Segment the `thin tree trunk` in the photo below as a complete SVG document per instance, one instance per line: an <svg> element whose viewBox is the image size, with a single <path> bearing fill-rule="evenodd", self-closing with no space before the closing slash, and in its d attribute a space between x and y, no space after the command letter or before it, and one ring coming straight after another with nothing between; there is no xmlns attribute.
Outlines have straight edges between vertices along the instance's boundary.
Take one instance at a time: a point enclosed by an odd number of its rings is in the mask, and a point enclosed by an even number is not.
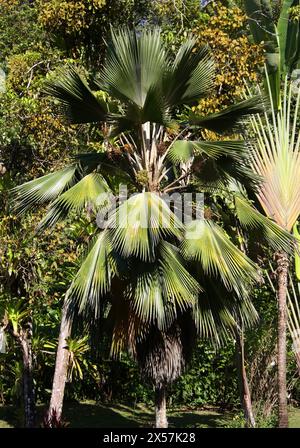
<svg viewBox="0 0 300 448"><path fill-rule="evenodd" d="M161 386L156 388L155 393L155 407L156 419L156 423L155 427L158 428L168 428L168 424L166 412L166 390L165 386Z"/></svg>
<svg viewBox="0 0 300 448"><path fill-rule="evenodd" d="M243 331L236 329L235 333L236 337L236 350L237 364L239 385L240 395L241 404L244 411L245 419L247 427L255 427L255 422L250 391L245 365L244 350L244 342Z"/></svg>
<svg viewBox="0 0 300 448"><path fill-rule="evenodd" d="M29 328L26 333L20 337L20 342L22 350L23 360L23 394L24 404L25 426L27 428L31 428L35 426L36 415L35 400L35 396L33 376L33 360L31 338L31 329ZM28 325L31 327L31 321Z"/></svg>
<svg viewBox="0 0 300 448"><path fill-rule="evenodd" d="M58 346L57 350L54 377L53 381L52 392L49 409L48 416L51 423L51 417L55 415L56 420L60 421L59 420L61 417L63 405L64 394L67 377L68 366L69 358L69 352L67 348L67 339L71 334L71 322L67 315L67 307L65 302L63 306L62 311L60 330Z"/></svg>
<svg viewBox="0 0 300 448"><path fill-rule="evenodd" d="M277 268L278 294L278 388L279 410L279 417L278 426L281 428L288 428L287 396L286 369L286 337L287 315L286 305L287 289L288 269L289 263L287 254L283 252L279 252L276 254Z"/></svg>

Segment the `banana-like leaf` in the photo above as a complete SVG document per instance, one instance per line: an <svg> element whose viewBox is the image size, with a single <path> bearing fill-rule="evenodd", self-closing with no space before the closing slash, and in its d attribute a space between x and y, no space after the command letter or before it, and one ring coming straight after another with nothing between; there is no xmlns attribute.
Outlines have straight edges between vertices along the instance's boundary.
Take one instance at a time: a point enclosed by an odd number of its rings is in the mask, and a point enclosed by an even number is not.
<svg viewBox="0 0 300 448"><path fill-rule="evenodd" d="M76 165L72 165L60 170L25 183L11 190L12 196L15 204L14 206L16 211L23 213L38 205L43 204L54 199L61 194L64 190L72 185L75 181L75 176L77 168Z"/></svg>
<svg viewBox="0 0 300 448"><path fill-rule="evenodd" d="M300 99L300 89L296 98L293 98L291 84L288 88L288 80L286 77L283 95L281 110L277 112L273 105L271 117L265 113L264 118L258 117L251 117L252 128L255 134L256 142L254 149L251 153L252 160L251 162L253 169L262 179L257 196L267 216L274 220L277 224L290 232L300 213L300 189L299 185L300 171L300 136L298 123Z"/></svg>
<svg viewBox="0 0 300 448"><path fill-rule="evenodd" d="M109 108L105 101L96 97L89 87L86 81L75 68L70 66L66 69L60 71L59 75L55 79L47 80L44 87L44 92L58 100L64 108L65 112L71 123L84 123L101 122L106 121L107 115Z"/></svg>
<svg viewBox="0 0 300 448"><path fill-rule="evenodd" d="M249 26L255 41L255 43L266 42L273 41L275 37L274 34L274 21L271 2L270 0L244 0L244 6L246 13L248 17Z"/></svg>
<svg viewBox="0 0 300 448"><path fill-rule="evenodd" d="M273 103L276 108L280 108L280 87L281 73L280 66L281 62L280 51L280 37L278 40L277 29L277 25L275 21L272 9L272 5L270 0L244 0L244 6L248 19L249 26L255 43L264 45L266 66L267 71L272 93L272 97ZM265 82L266 91L269 90ZM280 30L278 34L282 34Z"/></svg>
<svg viewBox="0 0 300 448"><path fill-rule="evenodd" d="M235 195L235 203L236 213L241 226L248 230L260 231L268 243L275 251L281 249L288 253L292 253L295 246L295 239L287 232L270 219L263 215L256 209L252 205L247 199L239 195Z"/></svg>
<svg viewBox="0 0 300 448"><path fill-rule="evenodd" d="M232 243L223 229L211 221L207 220L195 220L187 225L185 237L181 244L181 249L184 257L188 259L200 262L204 273L209 276L213 276L220 279L228 290L233 290L240 296L248 294L250 285L259 280L258 267L242 252Z"/></svg>
<svg viewBox="0 0 300 448"><path fill-rule="evenodd" d="M282 74L291 74L294 68L296 68L299 62L300 56L300 24L298 20L291 20L290 15L290 8L295 6L299 6L299 0L283 0L281 7L281 11L277 27L279 39L281 69Z"/></svg>
<svg viewBox="0 0 300 448"><path fill-rule="evenodd" d="M122 204L119 207L110 219L108 226L111 240L113 246L123 257L135 256L144 261L155 260L156 248L162 237L169 235L179 239L182 234L183 224L171 210L167 203L155 193L145 192L134 195Z"/></svg>
<svg viewBox="0 0 300 448"><path fill-rule="evenodd" d="M109 188L102 176L98 173L90 173L84 177L72 187L60 195L51 205L50 209L39 225L39 229L46 227L52 226L59 220L66 217L71 211L79 212L87 206L95 211L107 203L108 206L109 197L108 196Z"/></svg>
<svg viewBox="0 0 300 448"><path fill-rule="evenodd" d="M205 116L200 116L191 112L189 120L190 124L216 132L221 134L225 132L232 131L239 125L244 118L254 114L260 113L264 111L264 99L259 95L258 95L230 106L216 113Z"/></svg>

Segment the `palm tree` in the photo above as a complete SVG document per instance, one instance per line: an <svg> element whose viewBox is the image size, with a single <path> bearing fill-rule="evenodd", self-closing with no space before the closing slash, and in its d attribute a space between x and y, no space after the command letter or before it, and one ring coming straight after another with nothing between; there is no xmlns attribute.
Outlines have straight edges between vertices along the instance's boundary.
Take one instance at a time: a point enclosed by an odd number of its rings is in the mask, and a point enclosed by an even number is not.
<svg viewBox="0 0 300 448"><path fill-rule="evenodd" d="M63 169L16 187L14 193L19 211L24 212L39 204L50 202L48 212L40 224L39 229L51 226L70 213L78 213L88 207L90 213L106 210L110 200L106 193L114 192L119 183L126 183L128 190L137 193L124 202L120 201L96 235L84 260L67 293L64 319L70 320L74 312L99 317L102 301L109 301L112 326L112 355L128 347L156 388L157 426L166 426L165 386L180 374L188 356L188 342L194 332L218 342L235 327L234 315L238 311L246 324L252 323L257 317L249 298L249 291L258 278L257 266L235 246L219 224L210 219L194 219L187 224L177 216L173 205L168 203L164 194L172 192L202 191L206 188L227 188L233 178L247 186L257 183L249 165L249 145L243 140L208 141L203 139L203 130L208 129L220 133L240 129L242 119L261 110L260 97L242 101L212 115L199 116L189 108L212 89L214 74L214 65L207 48L196 49L193 37L186 40L173 60L163 44L158 28L137 33L123 29L112 33L104 69L93 79L94 93L77 68L69 67L47 82L45 91L56 99L71 123L87 123L100 124L105 135L102 151L75 155L72 164ZM61 414L67 356L61 354L68 334L64 332L59 346L51 405L57 417ZM272 231L275 239L286 242L286 237L275 224Z"/></svg>
<svg viewBox="0 0 300 448"><path fill-rule="evenodd" d="M300 99L300 91L294 96L293 91L293 84L288 82L287 76L281 94L281 107L279 111L273 103L270 84L269 85L269 92L271 104L271 114L265 113L264 117L251 117L252 128L257 139L252 156L252 166L254 171L263 178L257 192L257 198L266 215L272 219L281 227L290 233L300 213L300 190L298 182L300 171L300 153L299 149L300 141L298 122ZM286 337L287 315L286 304L289 264L289 258L286 251L276 250L274 255L277 263L278 326L278 379L279 401L279 427L288 427L286 381Z"/></svg>

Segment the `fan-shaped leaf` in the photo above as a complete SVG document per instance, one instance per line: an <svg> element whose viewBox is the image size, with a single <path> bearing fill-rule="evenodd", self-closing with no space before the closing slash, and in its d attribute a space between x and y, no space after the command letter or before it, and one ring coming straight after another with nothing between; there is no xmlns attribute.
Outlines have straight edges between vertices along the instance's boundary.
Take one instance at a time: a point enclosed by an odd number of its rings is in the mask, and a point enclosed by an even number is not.
<svg viewBox="0 0 300 448"><path fill-rule="evenodd" d="M235 290L238 295L248 294L249 286L259 279L258 271L258 267L235 246L221 227L207 220L194 220L187 227L186 234L181 246L184 257L193 260L199 261L204 271L207 275L219 278L229 290Z"/></svg>
<svg viewBox="0 0 300 448"><path fill-rule="evenodd" d="M144 260L151 260L155 259L155 250L159 242L162 237L168 235L179 238L182 232L183 226L181 222L171 210L167 203L155 193L146 192L135 195L130 198L119 207L111 218L108 225L113 247L125 257L132 255Z"/></svg>
<svg viewBox="0 0 300 448"><path fill-rule="evenodd" d="M76 165L71 165L59 171L55 172L49 174L25 183L12 189L12 195L15 202L15 209L20 213L27 211L40 204L53 200L75 181Z"/></svg>

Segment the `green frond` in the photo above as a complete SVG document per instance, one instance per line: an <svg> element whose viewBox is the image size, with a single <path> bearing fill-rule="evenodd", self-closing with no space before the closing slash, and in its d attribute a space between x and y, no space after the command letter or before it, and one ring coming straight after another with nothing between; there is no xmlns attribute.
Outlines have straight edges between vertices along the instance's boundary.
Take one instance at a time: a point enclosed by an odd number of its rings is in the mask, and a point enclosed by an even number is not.
<svg viewBox="0 0 300 448"><path fill-rule="evenodd" d="M220 279L228 290L233 290L240 296L249 294L249 287L259 280L258 267L232 243L227 235L221 227L210 221L206 220L195 220L188 225L186 231L185 238L181 244L181 249L185 258L200 262L204 272L209 276L212 276Z"/></svg>
<svg viewBox="0 0 300 448"><path fill-rule="evenodd" d="M107 57L103 71L100 76L99 87L107 92L113 97L118 99L126 104L133 103L141 109L144 108L149 90L160 84L165 66L166 54L162 41L159 29L145 30L138 36L136 32L125 29L112 30L112 41L108 48Z"/></svg>
<svg viewBox="0 0 300 448"><path fill-rule="evenodd" d="M99 209L101 206L108 205L108 196L109 188L102 176L98 173L90 173L84 177L72 187L59 196L52 204L48 212L39 225L39 229L46 227L52 226L59 220L66 217L71 211L79 212L86 207L95 211Z"/></svg>
<svg viewBox="0 0 300 448"><path fill-rule="evenodd" d="M164 80L163 92L166 98L167 103L171 107L181 104L188 104L196 101L201 97L205 95L212 90L213 86L215 67L213 59L211 58L207 47L195 50L196 39L190 37L180 48L173 63L169 67L166 72Z"/></svg>
<svg viewBox="0 0 300 448"><path fill-rule="evenodd" d="M85 80L74 67L69 66L68 68L60 71L56 78L47 80L43 89L45 93L57 99L63 107L64 110L71 123L88 123L105 121L108 113L109 109L105 101L97 98L93 93Z"/></svg>
<svg viewBox="0 0 300 448"><path fill-rule="evenodd" d="M219 157L226 156L238 161L242 161L248 154L249 147L246 142L242 140L208 141L200 141L178 140L172 145L168 155L172 162L185 162L198 155L202 155L217 160Z"/></svg>
<svg viewBox="0 0 300 448"><path fill-rule="evenodd" d="M87 256L81 264L80 268L73 280L67 292L67 301L69 309L76 307L80 313L84 313L88 310L93 310L96 317L98 317L100 308L100 300L107 294L111 287L111 281L114 274L113 264L110 261L111 246L108 237L107 232L104 231L99 234L94 243L89 251Z"/></svg>
<svg viewBox="0 0 300 448"><path fill-rule="evenodd" d="M295 240L289 233L272 221L263 215L256 209L252 205L247 199L239 195L235 195L235 201L236 213L241 226L250 231L260 231L270 246L276 251L281 249L288 253L292 253L295 247Z"/></svg>
<svg viewBox="0 0 300 448"><path fill-rule="evenodd" d="M199 296L197 305L193 310L193 316L199 336L217 347L222 345L230 338L234 337L236 329L238 325L237 320L237 315L242 320L246 328L252 328L258 321L258 315L251 300L247 296L239 297L227 290L222 283L217 283L214 278L200 276L200 280L204 286L204 290Z"/></svg>
<svg viewBox="0 0 300 448"><path fill-rule="evenodd" d="M196 126L210 130L221 134L225 132L233 132L237 126L241 124L242 120L250 115L260 113L264 111L264 103L265 101L261 96L257 95L230 106L216 113L205 116L197 116L194 112L190 116L190 124Z"/></svg>
<svg viewBox="0 0 300 448"><path fill-rule="evenodd" d="M168 235L178 238L182 235L183 226L181 222L171 210L167 203L156 193L144 192L135 195L119 206L119 207L111 218L109 224L109 232L113 247L125 257L134 256L144 261L149 261L155 259L155 252L158 244L163 237Z"/></svg>
<svg viewBox="0 0 300 448"><path fill-rule="evenodd" d="M77 168L76 165L72 165L60 170L25 183L12 189L11 192L14 204L14 208L18 213L23 213L33 208L38 205L54 200L58 196L67 188L71 186L75 181L76 176L75 176Z"/></svg>
<svg viewBox="0 0 300 448"><path fill-rule="evenodd" d="M194 181L200 182L202 188L223 188L227 186L234 180L239 181L254 188L260 179L252 170L249 160L249 153L251 149L247 142L242 140L220 141L199 141L177 140L172 146L169 151L168 156L172 163L191 162L194 174Z"/></svg>
<svg viewBox="0 0 300 448"><path fill-rule="evenodd" d="M194 306L198 294L200 290L200 286L184 267L184 261L180 255L178 249L174 246L166 241L162 241L159 246L156 263L136 263L133 268L133 277L125 291L125 298L131 301L133 310L143 322L154 323L159 329L163 330L169 327L176 318L179 311L182 312Z"/></svg>

